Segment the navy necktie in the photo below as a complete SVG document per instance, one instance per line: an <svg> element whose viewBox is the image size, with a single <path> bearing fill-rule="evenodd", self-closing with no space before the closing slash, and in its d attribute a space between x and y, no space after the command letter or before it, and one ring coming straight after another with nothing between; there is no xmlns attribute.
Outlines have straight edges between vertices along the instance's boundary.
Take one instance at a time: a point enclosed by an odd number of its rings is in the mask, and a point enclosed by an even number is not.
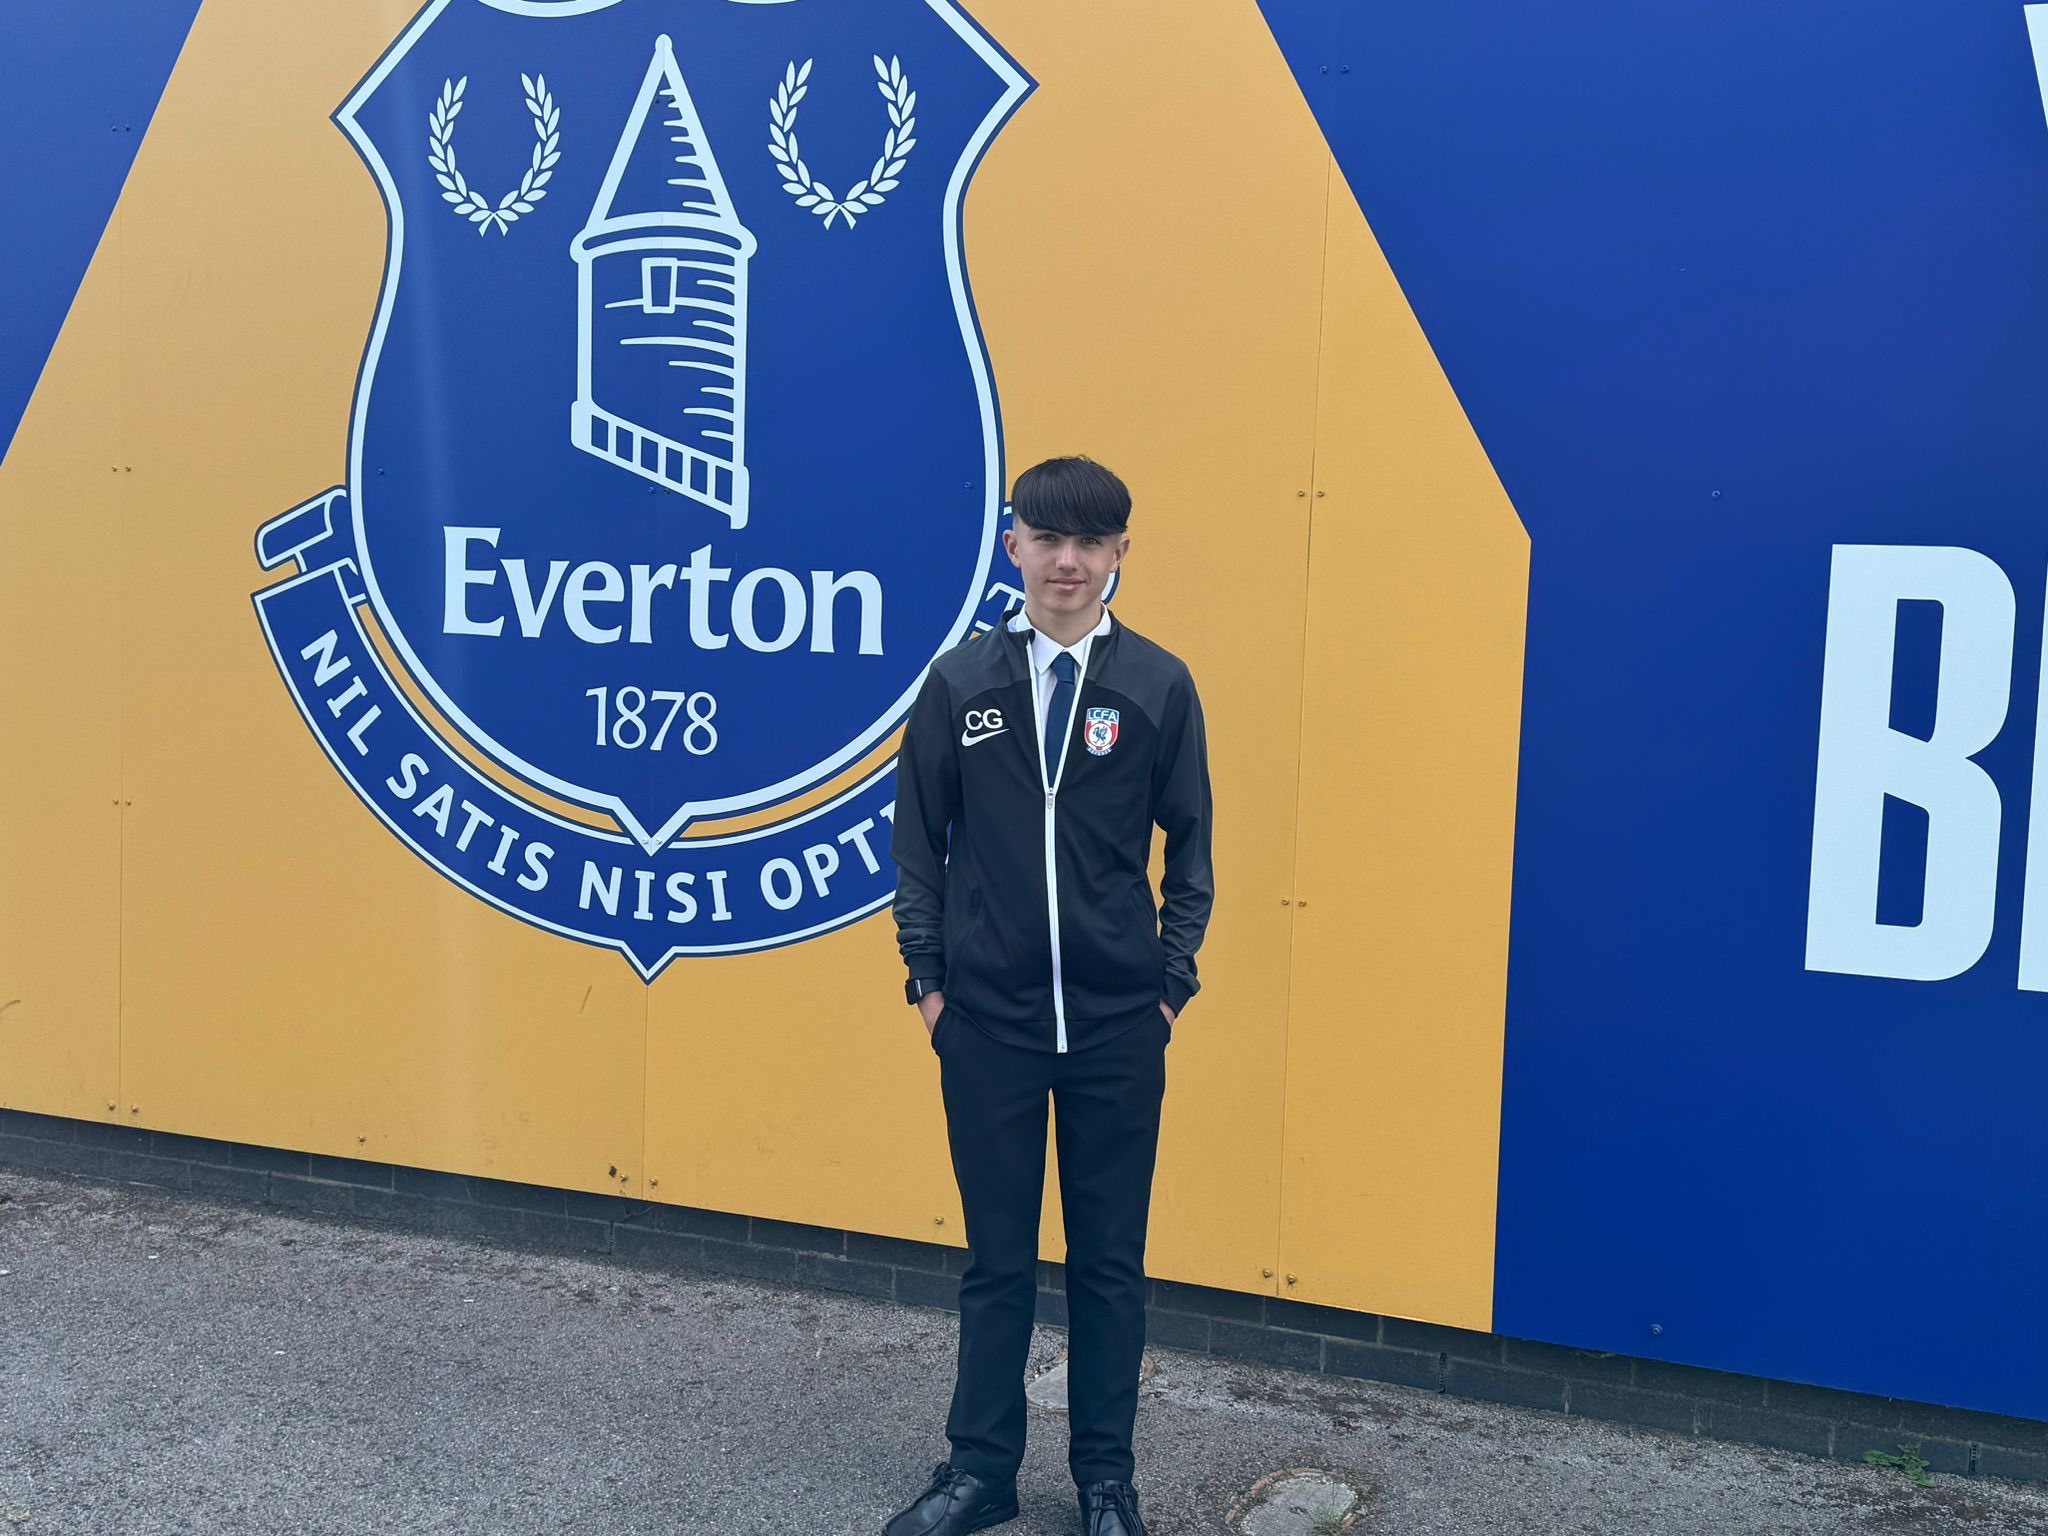
<svg viewBox="0 0 2048 1536"><path fill-rule="evenodd" d="M1075 660L1071 652L1061 651L1052 660L1050 665L1056 681L1045 716L1044 727L1045 781L1048 787L1055 783L1059 772L1061 749L1068 732L1075 690Z"/></svg>

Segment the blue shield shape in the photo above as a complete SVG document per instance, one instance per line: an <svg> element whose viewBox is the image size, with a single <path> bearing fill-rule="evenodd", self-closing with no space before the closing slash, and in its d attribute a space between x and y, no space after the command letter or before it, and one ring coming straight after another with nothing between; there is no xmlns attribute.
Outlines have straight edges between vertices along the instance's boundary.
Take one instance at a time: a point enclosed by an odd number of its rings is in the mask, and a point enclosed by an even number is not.
<svg viewBox="0 0 2048 1536"><path fill-rule="evenodd" d="M438 0L423 10L337 115L380 185L390 219L387 268L354 404L347 491L362 588L394 652L438 710L478 751L550 796L608 813L650 854L699 818L752 812L803 792L865 757L899 722L930 659L966 635L987 594L1002 493L997 407L961 261L960 205L975 162L1030 82L949 0L763 3L738 0Z"/></svg>

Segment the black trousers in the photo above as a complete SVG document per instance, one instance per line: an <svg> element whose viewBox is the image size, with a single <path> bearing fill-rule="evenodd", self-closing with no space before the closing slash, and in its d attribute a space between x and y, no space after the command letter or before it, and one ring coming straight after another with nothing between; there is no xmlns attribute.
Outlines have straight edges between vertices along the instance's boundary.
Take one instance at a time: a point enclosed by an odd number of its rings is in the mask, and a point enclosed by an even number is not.
<svg viewBox="0 0 2048 1536"><path fill-rule="evenodd" d="M1165 1049L1172 1030L1161 1015L1084 1050L1058 1054L1001 1045L958 1016L941 1015L931 1043L939 1056L951 1154L964 1209L969 1256L961 1283L959 1369L947 1427L954 1464L983 1478L1013 1478L1023 1456L1027 1420L1024 1376L1034 1315L1048 1104L1052 1100L1067 1245L1070 1468L1076 1484L1133 1478L1132 1444L1145 1325L1144 1249L1165 1079Z"/></svg>

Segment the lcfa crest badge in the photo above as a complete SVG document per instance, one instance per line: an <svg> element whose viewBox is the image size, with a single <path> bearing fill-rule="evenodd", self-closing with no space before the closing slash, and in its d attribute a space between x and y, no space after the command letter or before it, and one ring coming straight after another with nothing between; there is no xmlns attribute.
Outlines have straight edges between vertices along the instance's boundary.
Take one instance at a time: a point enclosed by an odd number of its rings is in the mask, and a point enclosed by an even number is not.
<svg viewBox="0 0 2048 1536"><path fill-rule="evenodd" d="M1084 731L1084 743L1089 753L1098 757L1107 755L1115 745L1119 732L1120 712L1113 708L1091 708L1086 711Z"/></svg>
<svg viewBox="0 0 2048 1536"><path fill-rule="evenodd" d="M976 162L1031 83L951 0L846 0L831 5L655 0L433 0L334 115L383 193L389 232L385 276L353 400L346 483L270 520L257 535L262 568L296 570L254 600L272 653L306 721L354 792L422 859L487 902L555 934L619 950L649 980L677 955L752 951L821 934L886 905L892 894L893 764L783 818L772 808L846 777L898 726L931 660L1000 610L1013 589L990 582L1003 487L995 397L962 263L961 203ZM700 822L742 816L746 831L691 835Z"/></svg>

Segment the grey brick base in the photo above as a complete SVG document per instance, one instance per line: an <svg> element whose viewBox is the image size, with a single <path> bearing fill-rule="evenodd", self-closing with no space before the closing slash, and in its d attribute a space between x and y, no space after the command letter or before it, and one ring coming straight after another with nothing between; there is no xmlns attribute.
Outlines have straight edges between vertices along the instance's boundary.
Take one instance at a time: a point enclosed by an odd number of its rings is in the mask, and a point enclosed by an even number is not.
<svg viewBox="0 0 2048 1536"><path fill-rule="evenodd" d="M2048 1423L1694 1368L1175 1282L1153 1281L1147 1310L1149 1343L1307 1372L1376 1380L1431 1391L1853 1461L1914 1444L1934 1470L2048 1483ZM338 1158L0 1109L0 1166L117 1181L540 1247L609 1254L629 1262L706 1270L946 1309L956 1308L963 1253L955 1248L795 1223ZM1067 1303L1061 1266L1042 1264L1038 1320L1064 1327Z"/></svg>

